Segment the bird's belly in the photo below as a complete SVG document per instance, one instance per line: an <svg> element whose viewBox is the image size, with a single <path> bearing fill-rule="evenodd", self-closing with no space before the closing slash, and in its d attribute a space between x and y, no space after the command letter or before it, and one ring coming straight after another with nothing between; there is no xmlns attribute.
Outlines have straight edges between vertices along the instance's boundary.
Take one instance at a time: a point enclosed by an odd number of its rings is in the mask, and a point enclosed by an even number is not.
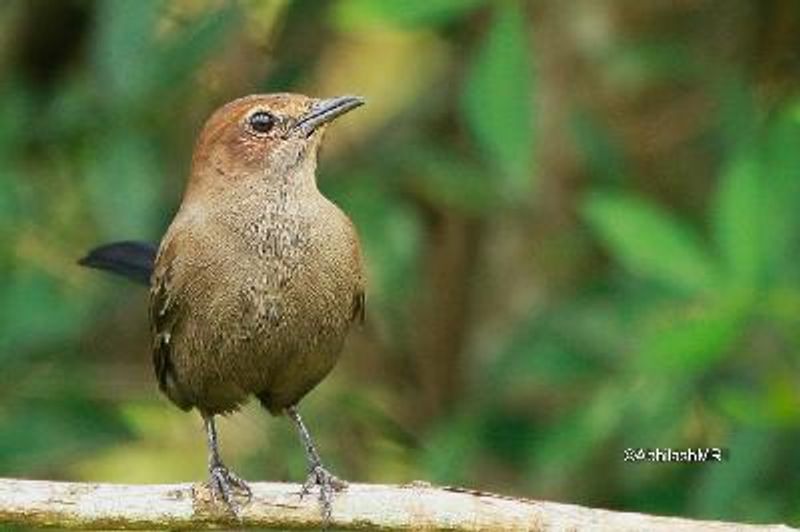
<svg viewBox="0 0 800 532"><path fill-rule="evenodd" d="M343 294L335 294L328 288L299 296L292 291L278 296L268 294L256 313L245 311L243 315L252 316L243 320L240 326L242 345L238 353L231 353L231 357L238 357L247 371L236 372L242 385L253 394L257 394L267 407L283 408L296 402L327 375L337 360L349 326L349 306L343 303L349 299Z"/></svg>
<svg viewBox="0 0 800 532"><path fill-rule="evenodd" d="M206 316L197 322L214 325L191 336L196 340L182 359L188 363L191 376L188 383L199 408L212 413L232 411L255 394L266 407L275 413L297 402L327 375L336 363L351 321L353 286L333 268L320 268L317 263L314 269L297 267L290 277L278 268L245 269L250 272L260 271L261 275L238 276L240 270L225 272L216 286L217 296L195 304L192 314ZM175 367L179 375L183 372L181 367Z"/></svg>

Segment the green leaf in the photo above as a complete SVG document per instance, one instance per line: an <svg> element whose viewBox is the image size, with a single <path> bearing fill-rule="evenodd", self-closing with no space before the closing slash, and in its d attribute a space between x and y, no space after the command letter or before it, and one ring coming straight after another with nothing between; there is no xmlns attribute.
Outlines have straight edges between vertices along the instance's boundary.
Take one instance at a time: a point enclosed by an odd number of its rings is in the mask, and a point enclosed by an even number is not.
<svg viewBox="0 0 800 532"><path fill-rule="evenodd" d="M220 45L227 32L238 19L238 12L231 8L210 12L181 32L165 45L157 47L157 51L154 55L149 78L152 80L153 89L157 91L171 88L177 83L187 80L196 70Z"/></svg>
<svg viewBox="0 0 800 532"><path fill-rule="evenodd" d="M75 460L130 437L130 432L114 408L105 403L88 398L78 390L68 391L51 387L35 390L38 394L22 403L6 406L0 419L0 433L4 434L0 441L0 468L4 473L23 475L39 472L46 474L55 467Z"/></svg>
<svg viewBox="0 0 800 532"><path fill-rule="evenodd" d="M455 416L439 426L430 434L421 460L425 470L434 482L454 484L464 482L472 468L471 465L479 453L482 442L480 437L481 427L486 417L485 412L471 410L466 413Z"/></svg>
<svg viewBox="0 0 800 532"><path fill-rule="evenodd" d="M386 1L364 0L343 0L336 4L333 15L336 23L339 27L347 28L373 25L377 23L384 23L411 28L426 25L443 25L473 10L486 0L406 0Z"/></svg>
<svg viewBox="0 0 800 532"><path fill-rule="evenodd" d="M28 266L17 272L5 276L6 282L0 290L0 323L2 327L0 338L0 360L2 367L8 368L9 360L15 357L25 358L32 350L41 349L49 345L62 344L76 335L87 311L86 303L70 298L56 280Z"/></svg>
<svg viewBox="0 0 800 532"><path fill-rule="evenodd" d="M679 314L661 315L659 321L644 335L637 360L638 371L654 375L698 375L708 370L724 357L742 332L742 326L745 320L747 307L737 300L726 300L706 307L679 309Z"/></svg>
<svg viewBox="0 0 800 532"><path fill-rule="evenodd" d="M726 458L721 462L708 464L707 468L702 468L702 474L697 486L692 513L705 518L724 518L750 519L754 515L749 507L755 490L744 490L742 486L753 486L764 482L766 473L773 467L777 457L774 451L776 444L776 433L753 428L741 428L732 435L725 451Z"/></svg>
<svg viewBox="0 0 800 532"><path fill-rule="evenodd" d="M656 371L646 374L636 371L628 373L631 381L620 385L628 390L630 406L626 414L622 431L625 435L625 445L631 447L652 447L678 441L685 437L683 433L691 410L693 396L697 393L693 387L694 382L689 379L671 378L670 374ZM635 472L629 479L635 482L638 478Z"/></svg>
<svg viewBox="0 0 800 532"><path fill-rule="evenodd" d="M111 102L117 99L130 101L140 97L150 84L148 63L152 60L152 29L155 25L162 3L158 0L106 0L99 3L97 30L94 53L101 86Z"/></svg>
<svg viewBox="0 0 800 532"><path fill-rule="evenodd" d="M419 220L409 206L387 188L387 175L367 175L321 179L322 192L352 217L361 238L364 254L370 267L370 289L368 308L380 307L387 314L403 312L402 306L396 303L407 298L418 277L416 269L421 242L421 229Z"/></svg>
<svg viewBox="0 0 800 532"><path fill-rule="evenodd" d="M800 422L800 402L797 397L796 388L792 373L778 369L772 374L760 380L760 386L756 387L751 384L733 383L722 385L713 394L713 402L719 410L739 425L750 426L768 429L778 429L795 426Z"/></svg>
<svg viewBox="0 0 800 532"><path fill-rule="evenodd" d="M108 0L101 3L95 52L96 64L100 79L112 102L118 102L128 105L140 102L156 92L172 88L192 75L200 64L219 46L221 40L235 19L236 9L230 8L212 11L165 39L156 39L153 32L164 3L160 0Z"/></svg>
<svg viewBox="0 0 800 532"><path fill-rule="evenodd" d="M585 215L589 223L609 248L613 257L634 274L659 282L674 288L691 292L707 289L714 284L714 264L691 229L672 216L637 198L620 195L592 195L585 207Z"/></svg>
<svg viewBox="0 0 800 532"><path fill-rule="evenodd" d="M436 205L460 212L478 215L485 214L501 204L501 199L494 188L487 185L487 177L480 167L468 158L441 147L435 150L428 146L409 146L403 151L401 164L409 176L409 185L415 193Z"/></svg>
<svg viewBox="0 0 800 532"><path fill-rule="evenodd" d="M161 169L154 147L137 131L111 130L105 138L96 140L97 149L88 154L89 160L87 164L89 170L86 177L87 192L99 227L104 230L108 239L149 237L158 234L157 224L160 212L159 190Z"/></svg>
<svg viewBox="0 0 800 532"><path fill-rule="evenodd" d="M501 189L507 192L521 192L530 180L532 172L534 135L533 97L534 85L529 56L530 45L526 32L525 20L518 1L495 2L495 10L491 24L470 69L463 96L463 111L465 120L479 147L501 180Z"/></svg>
<svg viewBox="0 0 800 532"><path fill-rule="evenodd" d="M37 109L31 92L26 87L16 83L6 82L0 92L0 98L4 103L0 108L0 164L5 167L4 173L12 160L20 154L23 145L34 132L30 126L30 117L34 115ZM0 179L8 179L4 174Z"/></svg>
<svg viewBox="0 0 800 532"><path fill-rule="evenodd" d="M632 45L621 46L619 50L612 54L605 66L604 76L619 90L631 91L676 80L684 80L697 73L698 65L694 59L696 55L686 43L671 41L645 40Z"/></svg>
<svg viewBox="0 0 800 532"><path fill-rule="evenodd" d="M622 144L618 138L607 128L602 126L599 120L594 116L586 112L577 112L571 119L571 131L584 159L592 181L610 184L621 185L621 181L625 176L630 175Z"/></svg>
<svg viewBox="0 0 800 532"><path fill-rule="evenodd" d="M629 323L623 316L622 304L614 300L620 294L604 295L579 298L533 314L526 319L521 320L498 353L483 372L482 382L489 388L502 387L507 395L522 389L529 394L532 383L543 383L565 390L572 386L582 387L606 368L615 364L629 333Z"/></svg>
<svg viewBox="0 0 800 532"><path fill-rule="evenodd" d="M535 478L552 479L556 482L560 482L571 473L586 466L587 462L619 428L625 420L626 413L629 409L628 391L616 385L605 385L591 394L591 400L566 415L560 415L555 423L544 430L541 439L535 447L536 454L532 460L531 475Z"/></svg>
<svg viewBox="0 0 800 532"><path fill-rule="evenodd" d="M713 216L715 234L722 258L725 270L734 285L745 289L752 288L763 272L764 260L762 245L762 219L771 214L764 202L765 196L761 181L759 162L751 153L738 155L731 163L722 178L716 195Z"/></svg>
<svg viewBox="0 0 800 532"><path fill-rule="evenodd" d="M727 153L743 153L757 141L759 136L758 125L759 110L754 99L752 90L740 80L724 77L717 82L715 99L720 103L720 133Z"/></svg>
<svg viewBox="0 0 800 532"><path fill-rule="evenodd" d="M765 180L763 190L768 207L769 216L761 216L763 227L762 233L763 241L762 249L764 253L767 270L770 274L795 277L796 273L796 257L794 250L798 249L800 241L800 210L797 205L800 200L800 152L797 148L800 144L800 125L793 120L789 109L785 109L769 123L764 138L765 144L762 175Z"/></svg>

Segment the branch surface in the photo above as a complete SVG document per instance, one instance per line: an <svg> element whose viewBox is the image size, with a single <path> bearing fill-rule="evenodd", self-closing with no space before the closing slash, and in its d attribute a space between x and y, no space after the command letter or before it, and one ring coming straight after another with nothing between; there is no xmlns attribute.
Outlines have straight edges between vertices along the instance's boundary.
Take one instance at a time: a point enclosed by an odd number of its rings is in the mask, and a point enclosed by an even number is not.
<svg viewBox="0 0 800 532"><path fill-rule="evenodd" d="M213 502L204 484L134 485L78 483L7 479L0 479L0 525L46 526L80 529L211 529L231 526L288 529L320 529L323 525L317 499L312 495L300 500L298 484L251 482L253 497L249 502L242 501L240 520L233 519ZM460 531L493 530L525 530L534 531L577 530L726 531L782 531L797 530L783 525L751 525L696 520L594 509L574 505L530 500L450 487L435 487L422 481L406 485L353 484L335 497L329 528L345 530L437 530Z"/></svg>

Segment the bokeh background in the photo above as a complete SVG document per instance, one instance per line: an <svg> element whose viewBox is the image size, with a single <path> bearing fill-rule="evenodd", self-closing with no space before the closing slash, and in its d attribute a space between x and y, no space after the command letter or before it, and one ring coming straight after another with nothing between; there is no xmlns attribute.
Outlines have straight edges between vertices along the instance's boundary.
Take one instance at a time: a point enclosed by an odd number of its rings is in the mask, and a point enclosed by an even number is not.
<svg viewBox="0 0 800 532"><path fill-rule="evenodd" d="M321 157L320 187L352 216L363 239L369 269L368 324L353 334L338 369L301 404L327 463L346 479L374 482L430 481L602 507L731 520L800 522L800 5L794 0L417 0L251 1L173 0L5 0L0 9L0 475L38 478L149 483L205 479L205 449L200 416L180 412L158 394L150 365L145 289L117 278L77 267L76 260L93 245L117 239L158 240L178 205L196 133L216 105L252 92L295 91L322 96L358 93L370 102L332 127ZM306 462L291 425L252 406L220 423L222 455L244 478L300 481ZM725 447L726 461L708 464L633 464L622 461L626 447Z"/></svg>

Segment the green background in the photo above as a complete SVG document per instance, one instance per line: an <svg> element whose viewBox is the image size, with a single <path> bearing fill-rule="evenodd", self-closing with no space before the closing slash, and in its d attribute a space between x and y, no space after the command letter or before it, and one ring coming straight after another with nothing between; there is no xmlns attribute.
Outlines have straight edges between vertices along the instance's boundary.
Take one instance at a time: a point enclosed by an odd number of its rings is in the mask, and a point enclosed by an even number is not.
<svg viewBox="0 0 800 532"><path fill-rule="evenodd" d="M296 91L319 96L362 94L369 104L331 127L321 158L320 188L352 216L362 237L369 273L367 324L352 335L339 366L300 406L331 469L350 480L391 483L422 479L524 496L612 508L696 517L800 524L800 176L800 6L792 0L674 2L515 0L284 1L10 0L0 6L0 476L147 483L204 480L206 452L199 415L181 413L158 394L150 365L146 290L120 279L79 268L75 262L89 247L115 239L158 240L178 205L196 133L216 105L252 92ZM290 424L251 405L220 423L222 455L244 478L300 481L305 475L304 455ZM723 447L726 460L707 464L625 463L623 451L635 447Z"/></svg>

